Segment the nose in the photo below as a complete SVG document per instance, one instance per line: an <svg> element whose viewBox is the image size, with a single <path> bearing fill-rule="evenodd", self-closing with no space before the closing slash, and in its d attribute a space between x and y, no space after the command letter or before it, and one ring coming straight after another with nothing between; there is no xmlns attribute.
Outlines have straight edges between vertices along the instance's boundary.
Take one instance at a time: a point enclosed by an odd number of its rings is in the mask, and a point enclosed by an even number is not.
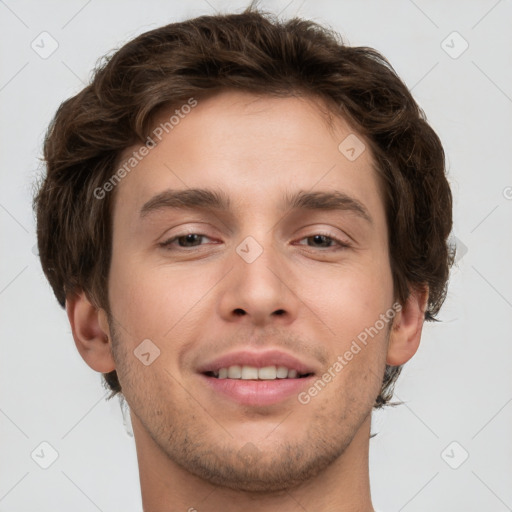
<svg viewBox="0 0 512 512"><path fill-rule="evenodd" d="M219 314L225 321L240 323L249 323L253 326L263 327L269 324L284 326L292 323L297 317L300 301L294 289L294 285L297 281L283 254L273 247L271 242L263 244L252 239L250 246L241 244L244 249L256 250L259 246L262 250L261 254L255 259L245 258L242 251L234 252L230 261L231 270L223 281L220 289Z"/></svg>

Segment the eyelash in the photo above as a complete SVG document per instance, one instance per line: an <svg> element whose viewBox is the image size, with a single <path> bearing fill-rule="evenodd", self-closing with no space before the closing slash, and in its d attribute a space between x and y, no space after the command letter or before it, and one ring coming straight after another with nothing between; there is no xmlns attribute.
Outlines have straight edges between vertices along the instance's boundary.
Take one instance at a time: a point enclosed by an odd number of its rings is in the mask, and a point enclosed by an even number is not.
<svg viewBox="0 0 512 512"><path fill-rule="evenodd" d="M191 250L198 248L202 246L183 247L173 248L172 249L171 244L181 238L185 238L189 235L196 235L200 237L207 238L211 238L206 235L199 233L191 232L177 235L159 244L160 246L169 251L184 251L191 252ZM326 238L338 244L338 247L325 247L327 248L317 247L324 252L329 252L329 250L334 251L346 249L352 247L349 243L341 240L329 234L325 233L318 232L300 239L301 240L312 238L316 236L321 236Z"/></svg>

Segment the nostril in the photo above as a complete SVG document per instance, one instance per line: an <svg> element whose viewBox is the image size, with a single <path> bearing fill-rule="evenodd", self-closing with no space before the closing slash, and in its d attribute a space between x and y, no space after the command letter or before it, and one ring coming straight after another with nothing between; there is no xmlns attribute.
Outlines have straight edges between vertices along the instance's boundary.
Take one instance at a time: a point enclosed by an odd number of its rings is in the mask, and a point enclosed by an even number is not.
<svg viewBox="0 0 512 512"><path fill-rule="evenodd" d="M238 316L242 316L246 314L245 311L239 308L238 308L234 310L234 313Z"/></svg>

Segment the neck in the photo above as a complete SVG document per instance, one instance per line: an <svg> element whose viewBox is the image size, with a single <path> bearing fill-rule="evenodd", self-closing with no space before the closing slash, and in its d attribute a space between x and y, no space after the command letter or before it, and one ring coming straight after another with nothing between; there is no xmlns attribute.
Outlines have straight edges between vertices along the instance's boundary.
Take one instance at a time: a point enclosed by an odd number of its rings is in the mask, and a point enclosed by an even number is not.
<svg viewBox="0 0 512 512"><path fill-rule="evenodd" d="M365 420L344 452L329 466L311 479L293 488L271 493L260 493L240 491L214 485L192 474L169 459L149 435L134 413L131 417L136 445L143 506L144 512L204 512L209 511L238 512L242 510L249 512L258 512L278 510L284 512L295 512L299 510L315 510L315 512L374 512L371 501L369 478L369 439L371 423L371 413Z"/></svg>

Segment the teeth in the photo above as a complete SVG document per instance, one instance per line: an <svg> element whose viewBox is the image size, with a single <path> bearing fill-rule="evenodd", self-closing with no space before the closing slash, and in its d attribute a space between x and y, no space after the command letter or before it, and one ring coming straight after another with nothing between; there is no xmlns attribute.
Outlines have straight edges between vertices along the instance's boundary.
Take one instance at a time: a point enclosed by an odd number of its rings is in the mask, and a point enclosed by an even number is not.
<svg viewBox="0 0 512 512"><path fill-rule="evenodd" d="M277 371L275 366L270 366L266 367L260 368L258 370L258 378L264 380L272 380L276 379L277 375Z"/></svg>
<svg viewBox="0 0 512 512"><path fill-rule="evenodd" d="M287 378L288 376L288 368L287 368L283 366L279 366L277 369L277 378Z"/></svg>
<svg viewBox="0 0 512 512"><path fill-rule="evenodd" d="M241 366L233 365L235 366L230 366L228 369L228 373L227 377L233 379L240 379L242 376L242 368Z"/></svg>
<svg viewBox="0 0 512 512"><path fill-rule="evenodd" d="M241 379L246 380L257 379L258 377L258 369L254 367L244 365L242 368Z"/></svg>
<svg viewBox="0 0 512 512"><path fill-rule="evenodd" d="M289 369L283 366L270 366L259 368L247 365L242 366L238 365L234 365L226 368L220 368L218 372L214 372L215 376L222 380L227 378L231 379L254 380L270 380L290 378L297 378L299 375L296 369Z"/></svg>

